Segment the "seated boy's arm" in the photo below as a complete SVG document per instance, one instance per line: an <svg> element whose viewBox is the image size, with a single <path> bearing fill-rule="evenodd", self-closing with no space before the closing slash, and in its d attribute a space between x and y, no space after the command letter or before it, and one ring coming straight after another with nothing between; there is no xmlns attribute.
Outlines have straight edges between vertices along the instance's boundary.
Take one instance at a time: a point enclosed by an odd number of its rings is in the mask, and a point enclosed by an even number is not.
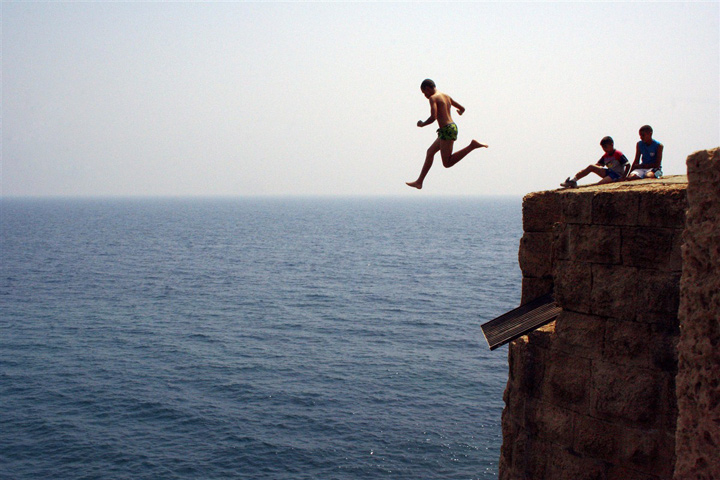
<svg viewBox="0 0 720 480"><path fill-rule="evenodd" d="M623 173L621 176L620 180L624 180L627 176L629 173L631 165L629 161L626 156L622 154L619 160L623 168Z"/></svg>
<svg viewBox="0 0 720 480"><path fill-rule="evenodd" d="M661 168L662 159L663 153L663 148L664 148L662 144L661 143L658 147L656 155L656 164L654 168Z"/></svg>
<svg viewBox="0 0 720 480"><path fill-rule="evenodd" d="M630 172L636 169L638 165L641 154L640 151L639 145L640 144L636 145L636 154L633 162L630 168Z"/></svg>

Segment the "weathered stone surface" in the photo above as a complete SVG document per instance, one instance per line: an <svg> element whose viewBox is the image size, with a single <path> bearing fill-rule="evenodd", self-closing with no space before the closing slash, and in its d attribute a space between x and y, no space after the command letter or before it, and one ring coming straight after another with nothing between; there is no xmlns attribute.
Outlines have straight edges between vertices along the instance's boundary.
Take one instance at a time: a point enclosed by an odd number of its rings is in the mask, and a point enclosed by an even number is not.
<svg viewBox="0 0 720 480"><path fill-rule="evenodd" d="M638 287L641 282L638 277L636 268L623 266L601 265L592 265L592 288L590 297L591 305L590 309L592 314L617 318L633 318L637 303Z"/></svg>
<svg viewBox="0 0 720 480"><path fill-rule="evenodd" d="M617 265L621 263L621 231L619 227L599 225L577 225L569 224L561 234L567 237L564 241L567 246L566 260L584 263L597 263Z"/></svg>
<svg viewBox="0 0 720 480"><path fill-rule="evenodd" d="M553 291L554 287L554 282L552 277L535 278L533 277L523 277L522 282L522 293L521 304L524 304Z"/></svg>
<svg viewBox="0 0 720 480"><path fill-rule="evenodd" d="M546 459L552 449L552 445L537 441L524 430L518 445L513 449L515 471L511 479L540 478L546 478Z"/></svg>
<svg viewBox="0 0 720 480"><path fill-rule="evenodd" d="M638 225L642 226L663 227L674 227L685 224L685 212L687 208L687 201L686 188L683 186L669 186L669 187L647 194L641 195L639 199L638 218Z"/></svg>
<svg viewBox="0 0 720 480"><path fill-rule="evenodd" d="M720 147L714 150L698 152L688 157L687 162L689 183L687 191L689 206L687 214L687 227L684 234L683 261L679 314L680 322L680 339L678 345L678 373L676 381L678 416L677 423L675 480L720 478L720 366L720 187Z"/></svg>
<svg viewBox="0 0 720 480"><path fill-rule="evenodd" d="M592 373L592 382L594 414L597 418L607 418L625 422L629 425L647 427L655 427L660 423L657 414L663 400L658 397L663 390L661 376L646 369L620 368L617 364L596 362L593 366Z"/></svg>
<svg viewBox="0 0 720 480"><path fill-rule="evenodd" d="M511 373L509 378L509 382L516 392L523 392L523 396L533 397L538 395L544 379L546 362L544 356L544 350L528 343L528 337L522 337L522 338L510 344L509 358Z"/></svg>
<svg viewBox="0 0 720 480"><path fill-rule="evenodd" d="M633 228L627 227L622 230L622 263L626 265L651 269L656 269L680 272L682 267L679 237L677 229L649 227L643 228Z"/></svg>
<svg viewBox="0 0 720 480"><path fill-rule="evenodd" d="M547 402L575 411L589 411L589 395L592 365L591 360L564 354L559 352L550 356L546 366L545 383L542 388L542 398Z"/></svg>
<svg viewBox="0 0 720 480"><path fill-rule="evenodd" d="M626 366L644 368L650 368L652 353L656 348L655 339L650 336L652 329L651 325L627 321L608 320L604 343L604 359L610 363Z"/></svg>
<svg viewBox="0 0 720 480"><path fill-rule="evenodd" d="M544 359L547 355L547 351L551 349L554 342L555 332L555 321L540 327L529 333L524 338L526 338L529 348L535 348L540 350Z"/></svg>
<svg viewBox="0 0 720 480"><path fill-rule="evenodd" d="M601 460L581 455L570 448L561 448L553 445L550 455L546 457L546 463L544 472L544 476L533 476L528 478L563 480L604 480L607 468L606 463Z"/></svg>
<svg viewBox="0 0 720 480"><path fill-rule="evenodd" d="M552 191L538 192L527 194L523 199L523 226L524 232L548 232L552 231L553 223L561 221L562 215L562 208L560 198Z"/></svg>
<svg viewBox="0 0 720 480"><path fill-rule="evenodd" d="M575 415L572 411L557 406L551 403L547 403L537 400L529 400L526 406L526 428L529 434L539 441L555 443L561 445L571 445L573 440L573 419Z"/></svg>
<svg viewBox="0 0 720 480"><path fill-rule="evenodd" d="M551 276L552 270L552 256L553 232L526 232L521 239L519 253L519 264L524 276L540 278Z"/></svg>
<svg viewBox="0 0 720 480"><path fill-rule="evenodd" d="M636 191L628 190L629 191L615 192L603 191L596 194L592 200L592 209L591 218L592 224L599 225L628 225L633 226L637 225L640 194Z"/></svg>
<svg viewBox="0 0 720 480"><path fill-rule="evenodd" d="M587 192L561 191L557 193L561 200L563 217L563 221L566 223L591 224L592 216L591 206L594 194L593 192Z"/></svg>
<svg viewBox="0 0 720 480"><path fill-rule="evenodd" d="M636 312L635 322L663 325L669 328L677 328L678 324L678 315L675 313L672 314L653 312L641 309Z"/></svg>
<svg viewBox="0 0 720 480"><path fill-rule="evenodd" d="M592 271L592 265L567 261L557 261L554 266L555 290L555 298L558 304L564 309L584 313L591 313Z"/></svg>
<svg viewBox="0 0 720 480"><path fill-rule="evenodd" d="M620 453L622 461L618 463L625 467L634 469L646 474L656 475L664 480L672 477L675 459L672 453L675 447L674 442L674 432L670 431L666 432L662 431L649 435L642 429L624 429L622 441L622 449Z"/></svg>
<svg viewBox="0 0 720 480"><path fill-rule="evenodd" d="M606 480L664 480L659 477L634 470L622 467L611 465L608 470Z"/></svg>
<svg viewBox="0 0 720 480"><path fill-rule="evenodd" d="M650 368L656 369L666 372L671 372L674 377L677 373L677 344L679 340L679 329L677 325L677 321L666 324L650 324L650 334L648 338L648 343L654 347L650 349Z"/></svg>
<svg viewBox="0 0 720 480"><path fill-rule="evenodd" d="M563 311L555 321L555 338L552 344L552 348L560 352L575 355L580 357L593 359L602 358L604 345L606 322L603 317L588 315L567 311Z"/></svg>
<svg viewBox="0 0 720 480"><path fill-rule="evenodd" d="M552 247L552 253L553 261L566 260L570 260L570 225L565 223L556 223L553 231L554 235L554 239Z"/></svg>
<svg viewBox="0 0 720 480"><path fill-rule="evenodd" d="M622 439L622 428L615 424L607 422L591 417L582 415L577 417L575 427L573 448L580 453L596 458L611 462L617 457Z"/></svg>
<svg viewBox="0 0 720 480"><path fill-rule="evenodd" d="M679 297L680 273L676 272L666 272L650 270L644 270L639 272L642 280L638 282L636 302L637 301L637 310L645 310L649 312L654 312L671 315L675 315L678 311L679 303Z"/></svg>
<svg viewBox="0 0 720 480"><path fill-rule="evenodd" d="M499 464L499 478L502 480L511 480L527 478L526 473L528 469L527 461L529 456L529 449L528 444L530 440L526 431L520 429L513 433L512 442L504 442L501 448L501 456Z"/></svg>

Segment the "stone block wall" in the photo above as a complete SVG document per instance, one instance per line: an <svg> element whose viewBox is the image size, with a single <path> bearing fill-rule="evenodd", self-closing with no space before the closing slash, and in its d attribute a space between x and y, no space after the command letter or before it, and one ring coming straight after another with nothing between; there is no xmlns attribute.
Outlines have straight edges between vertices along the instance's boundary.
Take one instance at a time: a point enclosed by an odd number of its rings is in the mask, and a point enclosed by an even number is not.
<svg viewBox="0 0 720 480"><path fill-rule="evenodd" d="M525 197L523 204L524 233L518 257L523 274L523 304L554 289L557 302L564 310L555 322L512 343L509 348L510 368L502 422L504 443L501 450L500 473L501 479L595 479L600 480L671 479L675 465L676 390L679 290L682 267L681 249L687 204L685 177L633 182L534 193Z"/></svg>
<svg viewBox="0 0 720 480"><path fill-rule="evenodd" d="M676 444L675 480L696 479L720 479L720 148L714 150L697 152L689 157L687 162L689 183L687 191L689 206L683 249L683 270L679 313L681 334L678 349L679 363L677 381L678 414Z"/></svg>

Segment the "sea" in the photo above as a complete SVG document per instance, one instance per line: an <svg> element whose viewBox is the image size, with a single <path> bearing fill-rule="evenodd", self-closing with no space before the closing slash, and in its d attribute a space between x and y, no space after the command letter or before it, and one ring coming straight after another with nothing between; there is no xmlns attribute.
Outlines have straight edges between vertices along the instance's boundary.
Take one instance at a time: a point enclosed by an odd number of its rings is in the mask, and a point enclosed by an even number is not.
<svg viewBox="0 0 720 480"><path fill-rule="evenodd" d="M522 230L520 197L420 197L415 198L367 197L121 198L3 198L0 202L0 478L5 480L80 479L496 479L501 445L502 396L507 380L507 347L490 352L479 326L519 304L521 279L517 255Z"/></svg>

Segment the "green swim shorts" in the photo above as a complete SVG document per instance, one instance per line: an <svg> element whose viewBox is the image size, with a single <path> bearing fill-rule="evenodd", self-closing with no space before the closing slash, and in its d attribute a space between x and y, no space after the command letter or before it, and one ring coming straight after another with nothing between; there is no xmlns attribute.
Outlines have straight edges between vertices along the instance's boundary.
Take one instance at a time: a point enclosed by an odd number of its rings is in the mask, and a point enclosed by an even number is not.
<svg viewBox="0 0 720 480"><path fill-rule="evenodd" d="M458 134L458 126L454 123L450 123L438 129L437 130L438 138L442 140L450 140L454 141L457 140Z"/></svg>

